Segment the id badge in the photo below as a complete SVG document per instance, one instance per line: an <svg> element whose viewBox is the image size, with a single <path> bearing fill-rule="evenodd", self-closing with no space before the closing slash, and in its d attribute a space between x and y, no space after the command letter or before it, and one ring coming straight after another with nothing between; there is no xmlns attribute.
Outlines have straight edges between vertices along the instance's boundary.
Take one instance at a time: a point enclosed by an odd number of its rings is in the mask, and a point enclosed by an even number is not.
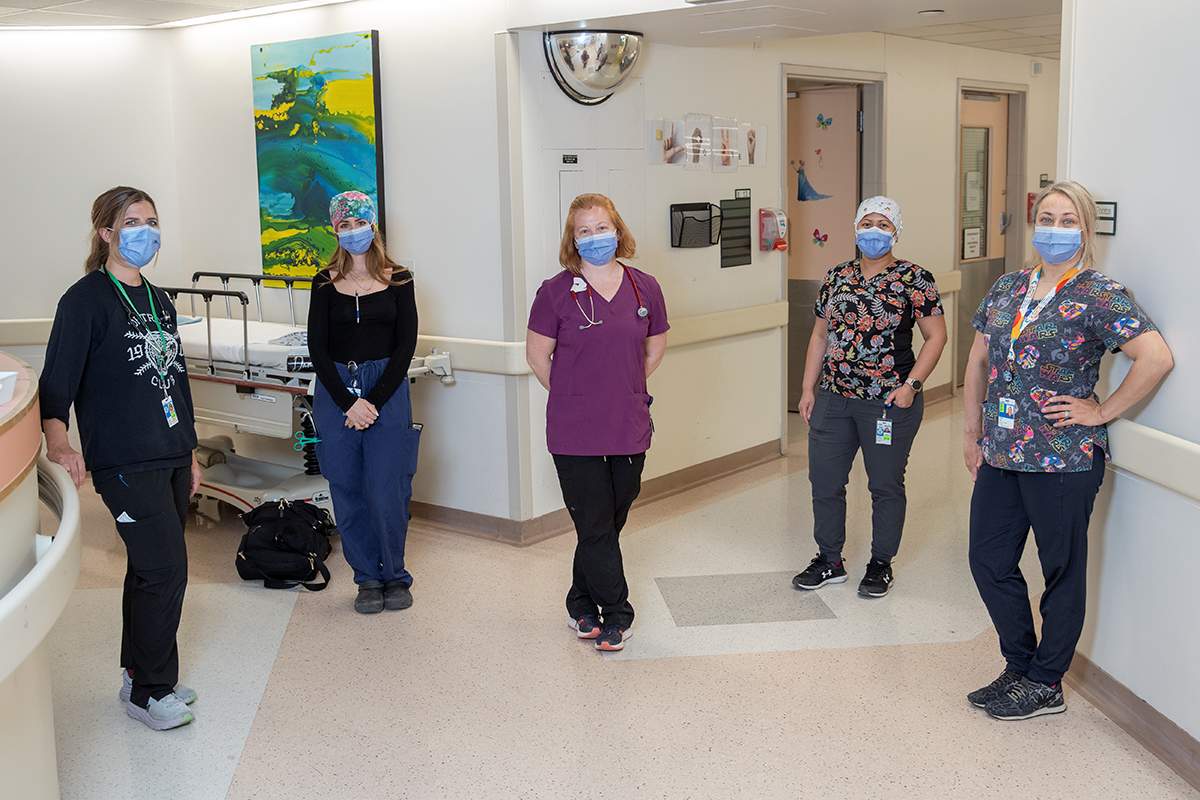
<svg viewBox="0 0 1200 800"><path fill-rule="evenodd" d="M358 386L356 380L354 383L346 386L347 390L353 395L360 398L362 397L362 391Z"/></svg>
<svg viewBox="0 0 1200 800"><path fill-rule="evenodd" d="M892 442L892 427L893 421L885 417L876 421L876 435L875 444L882 445L890 446Z"/></svg>
<svg viewBox="0 0 1200 800"><path fill-rule="evenodd" d="M168 395L161 401L165 416L169 427L173 427L180 422L174 407L172 398Z"/></svg>
<svg viewBox="0 0 1200 800"><path fill-rule="evenodd" d="M999 400L999 414L998 423L999 427L1007 429L1013 429L1015 424L1015 419L1017 408L1016 402L1014 398L1001 397Z"/></svg>

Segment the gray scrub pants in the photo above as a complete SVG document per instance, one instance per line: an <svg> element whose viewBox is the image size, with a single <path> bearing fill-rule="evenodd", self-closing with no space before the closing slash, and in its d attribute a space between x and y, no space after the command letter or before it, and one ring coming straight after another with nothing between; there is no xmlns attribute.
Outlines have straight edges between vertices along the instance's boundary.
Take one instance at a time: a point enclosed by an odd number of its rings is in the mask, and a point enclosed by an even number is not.
<svg viewBox="0 0 1200 800"><path fill-rule="evenodd" d="M809 423L809 476L812 489L815 539L825 560L839 561L846 536L846 485L857 452L861 449L872 499L872 558L889 563L898 551L906 512L905 473L911 446L923 417L923 396L918 392L911 407L904 409L894 405L886 410L887 418L893 421L891 445L876 444L876 424L885 410L882 400L862 400L819 389Z"/></svg>

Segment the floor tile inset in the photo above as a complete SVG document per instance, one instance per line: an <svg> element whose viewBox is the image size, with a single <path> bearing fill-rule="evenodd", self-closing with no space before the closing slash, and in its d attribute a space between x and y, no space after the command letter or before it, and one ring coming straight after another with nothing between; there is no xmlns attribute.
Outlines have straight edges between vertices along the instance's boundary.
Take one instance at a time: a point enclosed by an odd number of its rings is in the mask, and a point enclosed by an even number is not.
<svg viewBox="0 0 1200 800"><path fill-rule="evenodd" d="M655 578L656 583L677 627L691 627L711 625L732 625L771 622L788 622L836 618L835 614L816 592L791 589L792 572L756 573Z"/></svg>

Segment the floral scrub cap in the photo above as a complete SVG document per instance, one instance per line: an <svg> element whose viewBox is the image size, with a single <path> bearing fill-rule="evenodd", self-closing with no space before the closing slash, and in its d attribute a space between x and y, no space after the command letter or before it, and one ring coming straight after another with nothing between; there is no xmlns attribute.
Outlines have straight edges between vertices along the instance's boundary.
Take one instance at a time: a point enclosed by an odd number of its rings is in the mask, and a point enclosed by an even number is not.
<svg viewBox="0 0 1200 800"><path fill-rule="evenodd" d="M899 206L894 200L884 196L876 196L864 200L858 208L855 220L855 229L857 230L859 222L868 214L873 213L881 214L891 221L896 230L896 240L903 228L901 213Z"/></svg>
<svg viewBox="0 0 1200 800"><path fill-rule="evenodd" d="M366 220L372 224L376 224L376 212L372 201L366 194L356 191L348 191L337 195L330 200L329 213L332 226L336 228L339 222L347 218L358 218Z"/></svg>

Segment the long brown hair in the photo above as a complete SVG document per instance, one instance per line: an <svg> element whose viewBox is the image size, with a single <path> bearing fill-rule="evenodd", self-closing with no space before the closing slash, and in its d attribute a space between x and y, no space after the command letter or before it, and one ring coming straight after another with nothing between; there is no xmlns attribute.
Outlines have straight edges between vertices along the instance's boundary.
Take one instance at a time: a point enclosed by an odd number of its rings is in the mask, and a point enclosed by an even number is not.
<svg viewBox="0 0 1200 800"><path fill-rule="evenodd" d="M402 285L413 281L412 273L406 268L392 261L387 254L381 233L376 226L372 225L375 230L375 235L365 255L367 271L373 279L389 285ZM328 267L331 273L330 283L335 283L345 279L353 265L353 256L339 244L338 248L329 260Z"/></svg>
<svg viewBox="0 0 1200 800"><path fill-rule="evenodd" d="M110 243L105 241L100 234L101 229L110 228L116 237L111 246L119 246L121 222L128 207L135 203L146 202L157 210L153 199L144 191L129 186L118 186L104 192L93 203L91 215L90 251L85 261L84 270L86 274L101 268L107 263L110 253Z"/></svg>
<svg viewBox="0 0 1200 800"><path fill-rule="evenodd" d="M612 201L606 196L596 193L588 193L577 196L572 202L569 208L560 245L559 261L562 266L574 274L580 274L582 260L575 243L574 231L576 214L580 211L596 207L605 209L609 214L615 226L618 237L618 245L614 258L636 258L636 241L617 211Z"/></svg>

